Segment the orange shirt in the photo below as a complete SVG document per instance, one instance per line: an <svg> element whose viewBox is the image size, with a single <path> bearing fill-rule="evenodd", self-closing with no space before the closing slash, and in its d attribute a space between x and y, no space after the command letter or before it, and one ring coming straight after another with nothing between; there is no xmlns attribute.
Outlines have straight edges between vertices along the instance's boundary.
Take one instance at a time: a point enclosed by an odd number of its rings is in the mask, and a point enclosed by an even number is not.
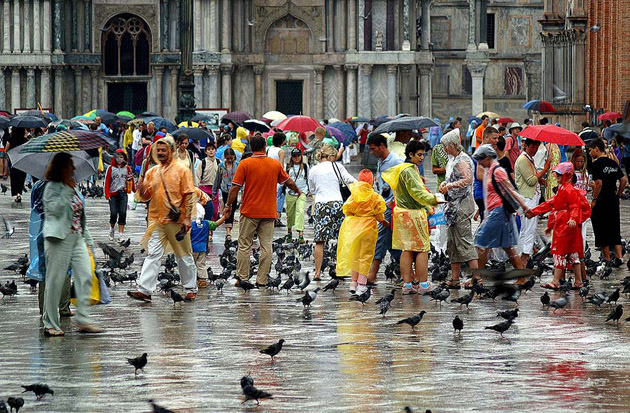
<svg viewBox="0 0 630 413"><path fill-rule="evenodd" d="M245 186L244 193L242 199L241 214L250 218L271 218L275 219L277 217L276 206L276 200L277 184L282 184L289 180L289 176L277 160L268 157L263 153L256 153L251 157L240 162L233 179L232 185Z"/></svg>
<svg viewBox="0 0 630 413"><path fill-rule="evenodd" d="M475 148L479 147L482 144L483 140L483 130L487 127L482 124L476 128L475 133L476 140L475 144Z"/></svg>
<svg viewBox="0 0 630 413"><path fill-rule="evenodd" d="M148 222L157 222L160 224L166 224L171 222L167 217L170 210L168 199L165 192L164 187L167 188L171 203L182 211L179 221L180 224L186 217L184 212L185 206L181 204L186 195L194 193L193 177L190 168L181 165L176 160L172 160L167 166L158 165L147 172L145 178L145 183L148 187L150 195L150 201L148 215Z"/></svg>

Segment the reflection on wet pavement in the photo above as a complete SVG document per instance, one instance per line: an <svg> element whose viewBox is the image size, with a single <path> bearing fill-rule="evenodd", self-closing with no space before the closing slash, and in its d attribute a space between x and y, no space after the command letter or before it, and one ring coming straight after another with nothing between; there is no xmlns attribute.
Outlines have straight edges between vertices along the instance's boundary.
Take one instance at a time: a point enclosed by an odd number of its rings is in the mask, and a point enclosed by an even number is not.
<svg viewBox="0 0 630 413"><path fill-rule="evenodd" d="M347 285L341 284L337 293L321 292L309 310L294 300L302 294L256 290L246 294L229 284L219 293L212 287L201 291L196 302L173 309L171 299L156 293L150 305L132 301L126 296L127 284L112 289L113 304L93 307L94 319L107 328L103 335L88 336L77 333L70 319L62 319L65 338L43 338L36 297L20 282L18 296L0 301L0 399L19 395L22 384L46 382L56 393L37 402L33 393L25 394L24 412L66 412L149 411L148 399L176 411L402 411L407 404L417 412L429 408L435 412L468 410L487 411L630 411L630 366L629 325L622 321L618 326L604 321L612 307L609 303L599 310L571 292L568 309L553 314L538 301L544 290L538 285L519 300L520 315L504 337L483 328L500 322L496 311L516 307L513 303L473 300L469 311L454 304L429 302L429 297L401 296L399 289L387 315L383 318L375 301L391 289L382 279L366 305L348 301ZM0 206L19 228L11 240L1 240L0 258L3 268L27 250L27 204L15 208L8 196L0 196ZM108 206L104 199L88 200L90 225L96 239L106 241ZM273 394L273 399L243 404L239 380L250 374L257 388ZM144 230L144 209L129 212L129 232L136 243ZM624 266L608 280L595 279L593 291L608 291L629 273ZM216 231L209 264L217 273L220 269L217 257L223 250L224 229ZM147 351L149 363L136 379L126 358L136 357ZM258 351L282 338L287 340L274 362ZM395 322L423 310L428 311L415 330ZM622 209L623 235L627 238L630 208L625 202ZM454 333L451 322L456 314L465 322L461 336ZM20 277L2 270L0 283ZM619 300L625 307L630 316L627 296ZM139 270L142 260L137 258L132 270ZM452 291L451 299L468 293ZM141 247L131 245L137 256ZM305 270L313 266L312 261L306 261ZM99 249L97 259L104 260Z"/></svg>

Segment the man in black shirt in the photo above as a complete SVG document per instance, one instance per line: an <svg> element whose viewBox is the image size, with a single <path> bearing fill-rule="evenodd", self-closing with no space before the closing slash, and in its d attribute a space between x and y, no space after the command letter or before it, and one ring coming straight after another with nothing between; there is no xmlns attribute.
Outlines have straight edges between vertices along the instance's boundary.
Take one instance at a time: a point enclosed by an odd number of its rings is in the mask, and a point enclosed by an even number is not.
<svg viewBox="0 0 630 413"><path fill-rule="evenodd" d="M588 149L593 160L592 167L593 186L592 213L591 217L596 246L600 248L605 259L610 261L610 246L614 246L615 252L614 266L619 267L622 263L621 259L622 255L620 228L620 197L623 193L627 183L627 179L616 162L605 156L606 147L604 141L599 138L588 143ZM620 182L617 188L617 181Z"/></svg>

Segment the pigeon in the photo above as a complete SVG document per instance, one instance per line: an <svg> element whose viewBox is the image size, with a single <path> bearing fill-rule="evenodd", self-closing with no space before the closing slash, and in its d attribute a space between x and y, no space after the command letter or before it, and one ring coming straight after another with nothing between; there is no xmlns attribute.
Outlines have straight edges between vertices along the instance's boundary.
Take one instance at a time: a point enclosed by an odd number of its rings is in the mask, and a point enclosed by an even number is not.
<svg viewBox="0 0 630 413"><path fill-rule="evenodd" d="M251 290L256 288L256 286L248 281L242 280L239 279L236 284L236 286L244 290L244 292L247 292Z"/></svg>
<svg viewBox="0 0 630 413"><path fill-rule="evenodd" d="M622 316L623 314L623 306L621 305L617 305L610 313L606 321L607 322L611 320L617 323Z"/></svg>
<svg viewBox="0 0 630 413"><path fill-rule="evenodd" d="M305 274L304 280L302 281L298 287L301 291L303 291L307 288L311 281L310 276L309 277L310 273L308 270Z"/></svg>
<svg viewBox="0 0 630 413"><path fill-rule="evenodd" d="M456 315L452 322L453 328L454 328L454 332L458 332L460 335L462 330L464 325L463 320L460 319L459 316Z"/></svg>
<svg viewBox="0 0 630 413"><path fill-rule="evenodd" d="M461 304L459 305L460 309L462 305L466 305L467 309L469 309L469 305L473 300L473 298L475 294L475 293L472 289L470 293L460 297L451 300L451 302L457 303Z"/></svg>
<svg viewBox="0 0 630 413"><path fill-rule="evenodd" d="M7 403L9 406L12 413L15 409L15 413L19 413L19 411L24 405L24 399L20 397L14 398L15 397L10 397L7 399Z"/></svg>
<svg viewBox="0 0 630 413"><path fill-rule="evenodd" d="M376 301L376 304L380 304L383 301L389 301L389 302L393 301L393 300L395 296L395 289L392 289L390 293L380 298Z"/></svg>
<svg viewBox="0 0 630 413"><path fill-rule="evenodd" d="M174 413L173 411L156 404L152 399L148 400L148 402L152 405L153 411L153 413Z"/></svg>
<svg viewBox="0 0 630 413"><path fill-rule="evenodd" d="M555 313L555 311L559 309L563 309L567 306L568 302L568 297L565 293L565 295L559 298L558 300L552 301L549 303L549 307L550 307L554 308L553 313Z"/></svg>
<svg viewBox="0 0 630 413"><path fill-rule="evenodd" d="M620 290L618 287L608 298L606 302L609 303L614 302L616 305L617 303L617 302L620 297Z"/></svg>
<svg viewBox="0 0 630 413"><path fill-rule="evenodd" d="M5 239L9 239L14 234L15 230L15 228L11 221L7 219L4 215L0 215L2 216L3 224L5 231L2 237L1 238Z"/></svg>
<svg viewBox="0 0 630 413"><path fill-rule="evenodd" d="M334 295L335 291L339 284L339 279L337 278L333 278L327 285L323 287L323 291L333 290L332 291Z"/></svg>
<svg viewBox="0 0 630 413"><path fill-rule="evenodd" d="M215 281L215 286L217 290L217 291L221 291L226 281L222 278L220 278Z"/></svg>
<svg viewBox="0 0 630 413"><path fill-rule="evenodd" d="M270 356L271 356L271 360L273 361L275 356L281 351L283 344L285 341L284 339L280 339L277 343L273 344L266 348L260 351L261 354L266 354Z"/></svg>
<svg viewBox="0 0 630 413"><path fill-rule="evenodd" d="M5 296L9 296L9 298L11 298L15 295L17 294L17 286L16 286L14 281L11 283L7 282L4 286L0 286L0 292L3 296L3 300Z"/></svg>
<svg viewBox="0 0 630 413"><path fill-rule="evenodd" d="M119 242L119 243L122 247L126 249L127 248L130 246L130 238L127 239L127 240Z"/></svg>
<svg viewBox="0 0 630 413"><path fill-rule="evenodd" d="M241 379L241 383L242 391L245 397L245 399L242 404L250 400L256 400L256 404L260 404L260 399L265 399L272 398L272 394L257 389L254 385L254 382L252 378L248 376L246 376Z"/></svg>
<svg viewBox="0 0 630 413"><path fill-rule="evenodd" d="M503 333L508 330L511 326L514 320L510 319L508 320L492 326L486 326L485 329L488 329L493 330L500 333L501 337L503 337Z"/></svg>
<svg viewBox="0 0 630 413"><path fill-rule="evenodd" d="M144 373L144 368L148 362L147 357L147 353L144 353L140 356L135 358L127 359L128 364L132 365L135 369L134 372L137 377L137 371L140 370Z"/></svg>
<svg viewBox="0 0 630 413"><path fill-rule="evenodd" d="M415 331L415 326L421 321L426 311L422 310L421 312L411 317L406 318L397 322L397 324L407 324L411 326L413 331L414 329Z"/></svg>
<svg viewBox="0 0 630 413"><path fill-rule="evenodd" d="M588 302L595 305L599 307L605 302L606 298L606 294L602 293L598 293L588 298L587 299Z"/></svg>
<svg viewBox="0 0 630 413"><path fill-rule="evenodd" d="M310 307L311 303L315 300L320 289L319 287L312 291L306 291L303 297L297 299L296 301L300 301L302 302L304 307Z"/></svg>
<svg viewBox="0 0 630 413"><path fill-rule="evenodd" d="M36 396L37 400L39 400L44 397L44 395L48 393L54 396L54 392L48 385L41 383L37 384L25 385L20 386L25 389L22 393L31 392L33 392Z"/></svg>
<svg viewBox="0 0 630 413"><path fill-rule="evenodd" d="M174 308L176 304L176 303L185 301L184 300L184 298L178 293L175 290L171 289L170 292L171 299L172 299L174 303Z"/></svg>
<svg viewBox="0 0 630 413"><path fill-rule="evenodd" d="M379 312L384 318L386 313L390 308L391 306L391 301L387 300L382 300L380 303L380 310Z"/></svg>
<svg viewBox="0 0 630 413"><path fill-rule="evenodd" d="M5 194L7 192L8 188L9 187L4 184L0 184L0 186L2 194Z"/></svg>
<svg viewBox="0 0 630 413"><path fill-rule="evenodd" d="M267 283L267 288L272 289L272 290L275 288L279 288L281 283L281 277L279 276L275 278L269 277Z"/></svg>
<svg viewBox="0 0 630 413"><path fill-rule="evenodd" d="M450 290L448 289L443 289L442 291L437 294L433 296L431 300L434 300L439 302L440 304L441 305L443 301L445 301L450 295Z"/></svg>
<svg viewBox="0 0 630 413"><path fill-rule="evenodd" d="M287 295L291 289L295 284L292 276L289 276L289 277L282 286L281 289L283 289L287 290Z"/></svg>
<svg viewBox="0 0 630 413"><path fill-rule="evenodd" d="M518 313L519 309L517 308L512 310L507 310L498 312L497 317L499 317L503 318L507 320L513 320L518 317Z"/></svg>
<svg viewBox="0 0 630 413"><path fill-rule="evenodd" d="M520 287L521 291L526 292L531 290L535 284L535 278L533 274L526 282L520 285Z"/></svg>
<svg viewBox="0 0 630 413"><path fill-rule="evenodd" d="M585 285L579 289L579 296L583 298L581 299L585 299L588 295L590 291L590 285Z"/></svg>
<svg viewBox="0 0 630 413"><path fill-rule="evenodd" d="M365 303L371 296L371 294L372 286L368 286L366 291L363 293L359 295L352 295L349 299L349 301L357 301L362 303L362 305L365 305Z"/></svg>
<svg viewBox="0 0 630 413"><path fill-rule="evenodd" d="M9 410L8 410L6 405L4 401L5 400L0 399L0 413L9 413Z"/></svg>
<svg viewBox="0 0 630 413"><path fill-rule="evenodd" d="M542 302L543 307L545 306L549 306L550 300L551 302L548 292L545 292L540 298L541 304Z"/></svg>

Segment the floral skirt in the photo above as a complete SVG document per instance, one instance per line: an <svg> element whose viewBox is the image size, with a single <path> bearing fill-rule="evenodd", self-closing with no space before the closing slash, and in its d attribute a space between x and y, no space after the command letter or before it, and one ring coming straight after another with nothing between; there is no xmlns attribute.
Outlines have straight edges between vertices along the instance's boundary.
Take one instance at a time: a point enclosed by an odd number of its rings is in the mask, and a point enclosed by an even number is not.
<svg viewBox="0 0 630 413"><path fill-rule="evenodd" d="M393 224L392 247L393 249L405 251L427 252L431 249L429 238L430 233L426 210L422 209L412 210L403 208L396 206L393 211L392 216Z"/></svg>
<svg viewBox="0 0 630 413"><path fill-rule="evenodd" d="M317 202L315 205L314 216L313 216L315 224L314 233L314 242L326 242L331 239L337 239L339 232L339 230L344 220L344 216L342 208L344 202L340 201L325 202L327 203Z"/></svg>

